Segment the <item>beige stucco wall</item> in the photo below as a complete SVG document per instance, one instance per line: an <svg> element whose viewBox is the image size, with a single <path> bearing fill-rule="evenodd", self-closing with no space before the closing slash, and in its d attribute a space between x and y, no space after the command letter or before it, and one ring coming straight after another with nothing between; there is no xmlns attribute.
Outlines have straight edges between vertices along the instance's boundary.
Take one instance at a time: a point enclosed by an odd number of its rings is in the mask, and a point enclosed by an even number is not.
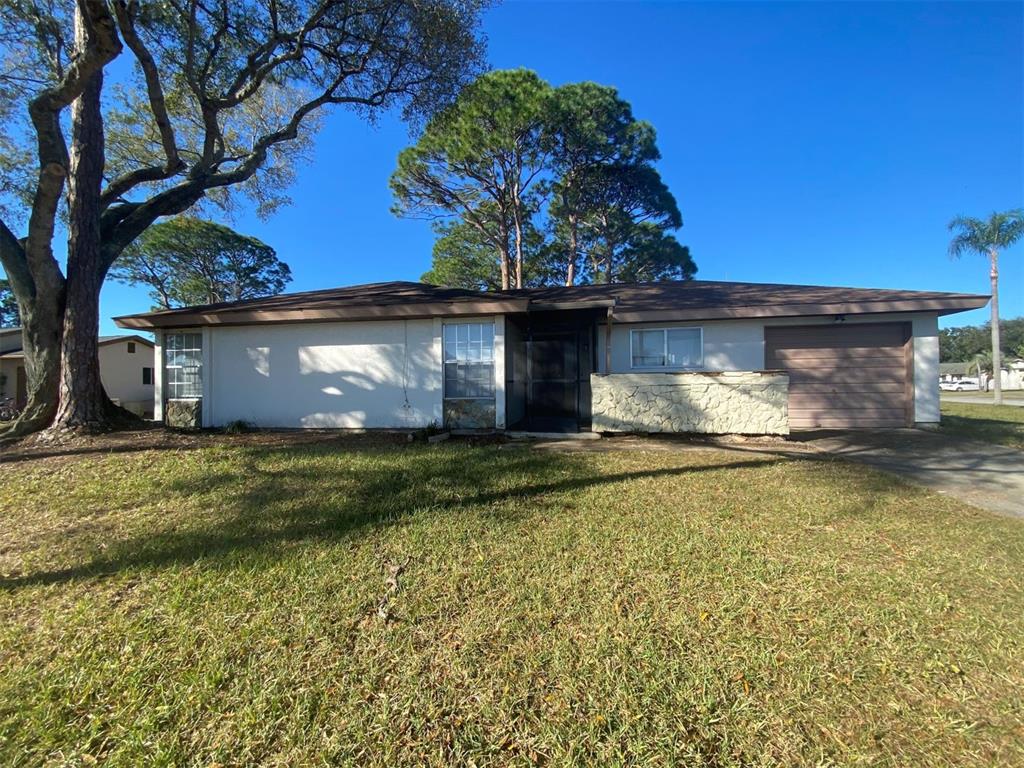
<svg viewBox="0 0 1024 768"><path fill-rule="evenodd" d="M143 384L143 368L155 366L154 348L150 346L133 340L120 340L114 343L101 344L98 352L99 356L101 380L107 395L124 407L140 415L153 412L153 384ZM129 352L128 341L134 341L135 352Z"/></svg>
<svg viewBox="0 0 1024 768"><path fill-rule="evenodd" d="M597 432L688 432L722 434L788 434L788 375L775 372L746 372L706 373L689 372L685 373L629 373L592 376L593 430Z"/></svg>

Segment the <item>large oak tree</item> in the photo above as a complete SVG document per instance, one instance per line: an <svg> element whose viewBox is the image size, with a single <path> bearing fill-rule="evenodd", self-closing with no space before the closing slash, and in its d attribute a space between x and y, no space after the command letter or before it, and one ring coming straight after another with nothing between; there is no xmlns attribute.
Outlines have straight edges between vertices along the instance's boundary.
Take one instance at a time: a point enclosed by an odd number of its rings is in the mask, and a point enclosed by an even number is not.
<svg viewBox="0 0 1024 768"><path fill-rule="evenodd" d="M0 260L20 305L30 402L13 430L23 432L51 425L55 431L106 426L114 412L100 385L97 350L98 294L108 271L124 249L161 217L178 214L204 201L223 205L240 192L268 212L277 204L323 107L346 106L370 119L381 110L399 106L407 117L426 115L450 99L479 66L483 47L477 31L481 0L165 0L82 0L64 5L54 1L4 0L0 48L3 66L0 78ZM53 240L62 228L68 233L65 268L55 256Z"/></svg>

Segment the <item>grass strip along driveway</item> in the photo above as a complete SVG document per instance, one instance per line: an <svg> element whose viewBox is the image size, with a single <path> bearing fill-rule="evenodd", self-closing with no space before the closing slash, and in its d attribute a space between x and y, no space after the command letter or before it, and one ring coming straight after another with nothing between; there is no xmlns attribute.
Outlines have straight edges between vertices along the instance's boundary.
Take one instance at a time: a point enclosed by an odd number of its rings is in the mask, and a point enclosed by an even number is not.
<svg viewBox="0 0 1024 768"><path fill-rule="evenodd" d="M1024 524L976 511L857 465L723 451L560 453L452 442L428 448L349 438L293 445L244 445L209 437L190 448L0 462L0 764L11 765L435 765L626 764L639 765L1006 765L1024 762L1024 584Z"/></svg>
<svg viewBox="0 0 1024 768"><path fill-rule="evenodd" d="M944 400L941 404L942 419L940 431L954 438L961 438L1003 445L1013 448L1024 450L1024 408L1018 406L948 402Z"/></svg>

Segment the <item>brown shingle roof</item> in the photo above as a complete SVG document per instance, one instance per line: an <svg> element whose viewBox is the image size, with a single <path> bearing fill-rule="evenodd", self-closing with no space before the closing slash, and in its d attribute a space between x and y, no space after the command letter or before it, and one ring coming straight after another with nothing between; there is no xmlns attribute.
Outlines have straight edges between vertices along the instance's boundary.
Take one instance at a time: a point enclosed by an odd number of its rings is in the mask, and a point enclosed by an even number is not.
<svg viewBox="0 0 1024 768"><path fill-rule="evenodd" d="M508 313L581 307L610 308L618 321L788 316L877 312L933 311L947 313L985 306L988 296L954 293L710 281L687 281L538 288L493 292L482 292L410 282L388 282L282 295L246 301L183 308L114 318L119 326L127 328L150 328L203 325L426 317Z"/></svg>

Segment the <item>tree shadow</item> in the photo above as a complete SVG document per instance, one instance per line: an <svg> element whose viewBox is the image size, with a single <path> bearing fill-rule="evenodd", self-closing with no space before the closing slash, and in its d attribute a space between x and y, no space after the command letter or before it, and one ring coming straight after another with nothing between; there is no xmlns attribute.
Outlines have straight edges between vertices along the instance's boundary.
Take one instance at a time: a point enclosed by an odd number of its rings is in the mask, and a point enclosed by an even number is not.
<svg viewBox="0 0 1024 768"><path fill-rule="evenodd" d="M225 511L219 519L183 531L171 525L161 530L120 541L95 559L68 567L0 578L0 588L10 591L36 585L58 584L83 579L108 576L130 569L171 567L203 560L227 562L237 555L253 552L272 553L275 548L297 543L349 539L384 527L403 524L417 515L436 512L455 514L464 509L492 506L504 521L535 513L545 496L633 480L690 475L709 471L763 467L786 461L784 457L754 457L710 463L596 475L584 456L537 451L400 449L363 451L358 455L371 461L331 463L331 454L338 454L338 445L319 443L302 446L245 449L240 463L199 477L182 478L160 489L167 499L184 498ZM505 504L516 499L537 504ZM295 503L310 498L313 504Z"/></svg>

